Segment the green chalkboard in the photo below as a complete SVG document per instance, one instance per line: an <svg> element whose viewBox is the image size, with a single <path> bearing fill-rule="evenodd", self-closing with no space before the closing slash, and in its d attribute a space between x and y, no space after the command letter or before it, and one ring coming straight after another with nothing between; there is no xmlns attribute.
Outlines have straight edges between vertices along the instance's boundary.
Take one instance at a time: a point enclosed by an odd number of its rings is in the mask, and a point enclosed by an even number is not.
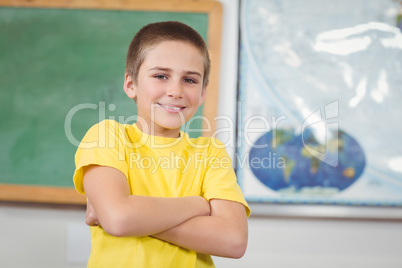
<svg viewBox="0 0 402 268"><path fill-rule="evenodd" d="M136 113L135 103L126 96L123 90L125 59L128 46L133 36L143 25L157 21L174 20L181 21L193 27L206 39L208 28L208 14L201 13L75 9L0 7L0 110L1 114L0 129L0 184L34 185L72 187L72 177L74 169L74 155L78 144L87 130L94 124L106 118L111 118L124 123L133 123L133 117Z"/></svg>

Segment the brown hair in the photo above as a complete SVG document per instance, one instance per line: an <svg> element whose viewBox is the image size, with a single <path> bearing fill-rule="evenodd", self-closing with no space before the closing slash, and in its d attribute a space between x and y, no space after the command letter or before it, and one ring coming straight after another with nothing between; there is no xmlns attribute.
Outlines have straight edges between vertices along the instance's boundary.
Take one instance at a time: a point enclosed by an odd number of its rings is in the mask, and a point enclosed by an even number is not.
<svg viewBox="0 0 402 268"><path fill-rule="evenodd" d="M183 23L175 21L167 21L163 22L152 23L145 26L135 35L130 44L127 55L125 72L130 75L135 83L137 82L138 74L140 67L144 60L149 49L158 44L164 41L182 41L191 44L195 47L198 48L203 58L204 68L203 87L205 87L208 83L210 68L210 61L207 47L202 37L194 29Z"/></svg>

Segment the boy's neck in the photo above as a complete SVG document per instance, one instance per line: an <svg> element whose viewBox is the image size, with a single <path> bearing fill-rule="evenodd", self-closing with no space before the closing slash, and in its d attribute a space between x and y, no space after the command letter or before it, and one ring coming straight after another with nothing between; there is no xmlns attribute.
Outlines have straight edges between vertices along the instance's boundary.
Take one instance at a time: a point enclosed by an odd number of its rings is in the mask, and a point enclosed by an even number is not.
<svg viewBox="0 0 402 268"><path fill-rule="evenodd" d="M181 134L180 133L180 129L162 129L158 130L154 128L156 127L141 126L143 125L139 122L134 123L136 124L139 130L148 135L154 136L158 136L168 138L179 138Z"/></svg>

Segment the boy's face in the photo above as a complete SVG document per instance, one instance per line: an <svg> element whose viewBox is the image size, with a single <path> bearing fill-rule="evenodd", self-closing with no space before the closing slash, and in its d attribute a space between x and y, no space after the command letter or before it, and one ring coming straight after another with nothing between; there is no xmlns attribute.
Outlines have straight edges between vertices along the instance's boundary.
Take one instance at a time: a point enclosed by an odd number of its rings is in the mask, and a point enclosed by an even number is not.
<svg viewBox="0 0 402 268"><path fill-rule="evenodd" d="M124 88L127 95L131 98L136 99L139 120L137 122L141 130L146 133L158 136L173 137L178 137L179 133L180 127L192 117L202 103L205 97L205 89L202 84L204 73L204 68L202 55L197 48L190 44L178 41L164 41L149 50L139 70L137 82L133 82L131 78L127 73L125 77Z"/></svg>

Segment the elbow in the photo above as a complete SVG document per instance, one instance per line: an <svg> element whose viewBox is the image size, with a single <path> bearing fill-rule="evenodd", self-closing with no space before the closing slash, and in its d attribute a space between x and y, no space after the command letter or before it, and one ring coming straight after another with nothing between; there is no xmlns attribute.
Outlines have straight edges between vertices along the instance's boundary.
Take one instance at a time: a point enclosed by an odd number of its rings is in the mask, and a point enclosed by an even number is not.
<svg viewBox="0 0 402 268"><path fill-rule="evenodd" d="M123 237L128 236L127 232L125 230L123 225L121 224L116 223L112 223L105 226L102 226L106 233L107 233L112 236L119 237Z"/></svg>
<svg viewBox="0 0 402 268"><path fill-rule="evenodd" d="M247 248L247 240L243 241L241 241L232 245L232 248L231 253L229 257L231 258L238 259L244 256L245 253Z"/></svg>
<svg viewBox="0 0 402 268"><path fill-rule="evenodd" d="M111 236L120 237L130 236L130 230L127 228L131 225L128 224L127 216L122 213L114 212L116 213L112 213L103 221L101 221L101 225L105 232Z"/></svg>
<svg viewBox="0 0 402 268"><path fill-rule="evenodd" d="M239 233L235 235L231 236L230 244L228 248L227 256L225 257L231 258L238 259L244 256L245 252L246 252L248 240L248 236L247 232L245 233Z"/></svg>
<svg viewBox="0 0 402 268"><path fill-rule="evenodd" d="M124 225L121 220L115 218L113 219L108 219L107 221L101 222L102 227L106 233L112 236L119 237L123 237L127 235L124 229Z"/></svg>

